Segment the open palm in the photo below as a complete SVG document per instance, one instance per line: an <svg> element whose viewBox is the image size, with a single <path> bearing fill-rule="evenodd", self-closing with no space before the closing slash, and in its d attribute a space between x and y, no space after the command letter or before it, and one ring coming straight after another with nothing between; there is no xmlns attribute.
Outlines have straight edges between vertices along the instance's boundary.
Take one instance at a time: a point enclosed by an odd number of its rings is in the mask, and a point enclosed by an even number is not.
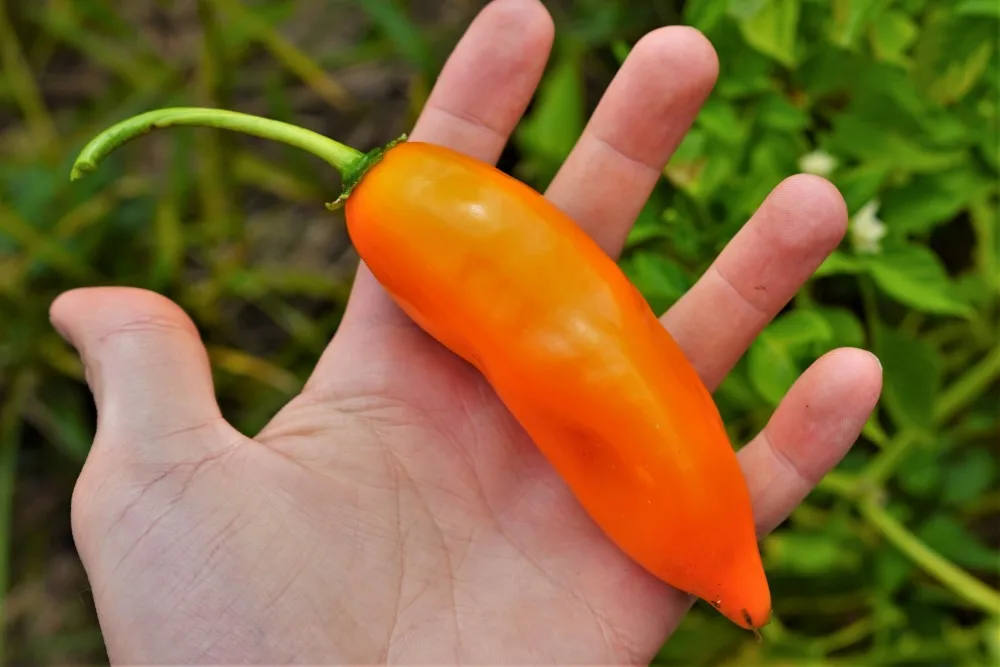
<svg viewBox="0 0 1000 667"><path fill-rule="evenodd" d="M253 440L237 432L220 417L204 348L192 323L176 305L150 292L117 287L77 290L61 296L52 307L53 323L82 354L99 411L99 432L74 494L73 529L91 583L110 656L114 662L338 662L647 663L690 605L690 599L648 575L611 544L592 523L480 375L405 319L362 265L343 322L304 390ZM547 194L614 256L663 168L714 83L717 66L711 46L694 30L671 26L649 34L636 45ZM797 175L779 186L691 291L661 318L713 390L759 332L843 237L845 205L834 188L819 178ZM551 44L553 24L537 0L496 0L479 15L451 57L412 135L494 162L537 85ZM852 445L881 391L877 360L861 350L837 350L820 359L793 387L763 433L740 451L761 536L780 522Z"/></svg>

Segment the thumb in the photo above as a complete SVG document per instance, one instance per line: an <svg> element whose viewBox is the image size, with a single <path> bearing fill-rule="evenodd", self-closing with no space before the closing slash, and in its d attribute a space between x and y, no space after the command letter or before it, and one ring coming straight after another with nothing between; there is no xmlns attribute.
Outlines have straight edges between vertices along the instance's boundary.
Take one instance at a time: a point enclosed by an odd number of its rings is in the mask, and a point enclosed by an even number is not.
<svg viewBox="0 0 1000 667"><path fill-rule="evenodd" d="M165 452L140 451L173 436L200 430L227 429L216 400L207 352L192 321L175 303L156 293L134 288L107 287L79 289L64 293L55 300L50 309L51 323L80 354L87 371L87 380L94 395L98 413L98 448L128 442L133 450L124 454L150 460L160 458ZM203 450L205 442L216 442L219 438L183 437L184 442Z"/></svg>

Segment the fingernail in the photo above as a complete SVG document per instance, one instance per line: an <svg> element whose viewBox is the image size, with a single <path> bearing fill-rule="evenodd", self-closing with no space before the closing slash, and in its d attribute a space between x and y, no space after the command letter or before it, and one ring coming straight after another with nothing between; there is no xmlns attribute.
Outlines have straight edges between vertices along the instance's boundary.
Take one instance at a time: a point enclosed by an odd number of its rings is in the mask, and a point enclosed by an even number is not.
<svg viewBox="0 0 1000 667"><path fill-rule="evenodd" d="M883 367L881 362L878 356L872 352L870 350L869 352L870 356L874 359L879 366L881 372L883 369Z"/></svg>

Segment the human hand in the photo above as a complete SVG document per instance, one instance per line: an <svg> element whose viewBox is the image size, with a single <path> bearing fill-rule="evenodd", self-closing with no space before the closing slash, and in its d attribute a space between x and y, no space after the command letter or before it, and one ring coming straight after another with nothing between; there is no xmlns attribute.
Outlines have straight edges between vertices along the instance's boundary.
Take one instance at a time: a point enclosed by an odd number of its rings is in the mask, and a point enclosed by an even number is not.
<svg viewBox="0 0 1000 667"><path fill-rule="evenodd" d="M479 374L407 320L362 265L343 322L304 389L252 440L224 422L214 395L207 355L192 323L176 305L150 292L120 288L83 289L64 294L52 306L53 324L80 350L99 411L98 434L73 496L73 531L91 583L110 658L115 662L340 662L647 663L692 602L635 565L599 532ZM636 45L547 194L614 256L662 170L713 84L718 66L709 43L691 28L669 27L651 33ZM837 190L821 179L799 175L780 184L692 290L661 318L713 390L755 337L838 243L846 229L846 210ZM552 37L551 21L537 0L496 0L481 13L450 59L410 138L443 144L490 162L495 161L541 76ZM880 392L880 366L868 352L844 348L821 357L796 383L761 434L740 451L761 537L782 521L855 441Z"/></svg>

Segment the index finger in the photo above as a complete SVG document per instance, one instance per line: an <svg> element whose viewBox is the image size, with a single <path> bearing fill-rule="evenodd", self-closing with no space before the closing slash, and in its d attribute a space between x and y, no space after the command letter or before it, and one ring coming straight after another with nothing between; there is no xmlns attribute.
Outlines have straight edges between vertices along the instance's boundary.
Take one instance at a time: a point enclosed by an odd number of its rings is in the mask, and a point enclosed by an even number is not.
<svg viewBox="0 0 1000 667"><path fill-rule="evenodd" d="M445 65L411 134L411 139L443 145L489 163L497 161L511 133L523 114L542 76L554 36L553 20L539 0L494 0L473 21Z"/></svg>
<svg viewBox="0 0 1000 667"><path fill-rule="evenodd" d="M477 15L447 61L410 135L411 140L442 145L489 163L495 163L526 108L543 74L554 37L554 26L551 16L539 0L494 0ZM362 262L359 266L346 311L337 334L342 339L354 329L403 325L403 331L415 327L392 300ZM335 364L333 345L324 353L312 377L323 379Z"/></svg>

